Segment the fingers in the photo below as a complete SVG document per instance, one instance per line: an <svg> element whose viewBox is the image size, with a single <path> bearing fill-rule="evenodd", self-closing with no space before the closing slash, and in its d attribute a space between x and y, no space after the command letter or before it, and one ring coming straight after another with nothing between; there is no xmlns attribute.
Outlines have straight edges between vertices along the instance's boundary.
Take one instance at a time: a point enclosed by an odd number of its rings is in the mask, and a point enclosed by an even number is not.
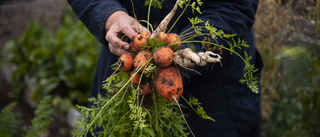
<svg viewBox="0 0 320 137"><path fill-rule="evenodd" d="M108 30L106 26L107 33L105 38L109 43L109 50L114 54L119 56L128 51L125 50L129 50L130 46L128 45L130 44L124 41L123 42L122 36L126 36L132 40L138 35L138 32L145 31L150 32L147 30L148 29L144 27L133 18L129 16L125 16L119 17L118 15L117 21L111 21L114 23L108 23L107 21Z"/></svg>
<svg viewBox="0 0 320 137"><path fill-rule="evenodd" d="M132 25L126 24L121 24L120 26L120 30L121 32L132 40L136 37L138 31L135 31L134 27L130 26Z"/></svg>
<svg viewBox="0 0 320 137"><path fill-rule="evenodd" d="M119 34L115 33L112 33L109 31L106 36L106 39L109 43L109 50L114 54L119 56L122 55L122 54L128 52L125 50L129 50L129 45L128 43L123 41L119 38L116 36Z"/></svg>
<svg viewBox="0 0 320 137"><path fill-rule="evenodd" d="M118 56L121 56L123 54L128 52L128 51L121 48L118 47L120 46L116 46L109 43L109 48L110 52Z"/></svg>
<svg viewBox="0 0 320 137"><path fill-rule="evenodd" d="M151 32L146 28L140 24L138 26L134 25L136 26L133 26L133 28L135 31L135 32L139 33L145 31L149 33Z"/></svg>
<svg viewBox="0 0 320 137"><path fill-rule="evenodd" d="M132 40L137 36L137 34L143 31L149 32L150 33L148 29L143 26L136 21L134 21L136 22L132 24L138 24L136 25L122 24L120 27L121 32L122 32Z"/></svg>
<svg viewBox="0 0 320 137"><path fill-rule="evenodd" d="M141 25L142 29L141 33L143 31L145 31L149 33L151 32L148 30L148 29Z"/></svg>

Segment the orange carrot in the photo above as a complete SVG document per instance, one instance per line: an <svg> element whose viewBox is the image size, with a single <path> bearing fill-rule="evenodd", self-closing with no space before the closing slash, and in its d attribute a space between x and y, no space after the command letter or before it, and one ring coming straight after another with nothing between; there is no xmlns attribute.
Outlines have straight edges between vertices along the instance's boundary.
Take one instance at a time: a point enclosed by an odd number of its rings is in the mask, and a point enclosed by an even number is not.
<svg viewBox="0 0 320 137"><path fill-rule="evenodd" d="M141 86L140 87L139 92L145 95L153 93L152 92L152 91L149 83L144 83L139 85Z"/></svg>
<svg viewBox="0 0 320 137"><path fill-rule="evenodd" d="M158 36L158 39L161 41L166 42L167 41L168 35L164 32L160 32Z"/></svg>
<svg viewBox="0 0 320 137"><path fill-rule="evenodd" d="M141 77L140 73L138 73L135 75L133 74L136 72L132 71L130 72L130 76L128 77L132 78L130 77L134 77L131 79L132 84L138 85L137 84L139 83L140 75ZM134 76L133 76L133 75L134 75Z"/></svg>
<svg viewBox="0 0 320 137"><path fill-rule="evenodd" d="M142 67L139 72L142 72L143 70L146 66L146 64L145 64L148 60L152 58L152 53L149 51L145 51L143 50L139 52L136 56L134 60L134 66L136 69L140 69L138 68Z"/></svg>
<svg viewBox="0 0 320 137"><path fill-rule="evenodd" d="M139 52L140 51L144 49L147 44L148 39L147 41L147 39L151 36L150 35L148 32L144 31L142 32L135 37L133 41L133 49Z"/></svg>
<svg viewBox="0 0 320 137"><path fill-rule="evenodd" d="M119 59L118 62L118 66L120 66L120 69L123 71L128 71L132 69L133 67L133 55L130 53L124 53L126 54L122 54Z"/></svg>
<svg viewBox="0 0 320 137"><path fill-rule="evenodd" d="M182 94L183 92L183 85L181 75L177 67L171 66L168 67L160 68L159 69L155 78L154 81L155 86L159 94L166 100L170 102L172 102L176 99L177 101Z"/></svg>
<svg viewBox="0 0 320 137"><path fill-rule="evenodd" d="M140 51L142 50L144 46L146 46L147 39L144 35L140 34L138 34L135 38L133 42L133 49L139 52Z"/></svg>
<svg viewBox="0 0 320 137"><path fill-rule="evenodd" d="M133 43L131 42L129 45L129 50L128 51L133 54L135 55L137 52L138 51L135 51L133 47Z"/></svg>
<svg viewBox="0 0 320 137"><path fill-rule="evenodd" d="M176 50L180 49L182 44L181 45L181 40L179 36L177 34L173 33L169 33L168 36L166 45L170 45L170 48L175 51Z"/></svg>
<svg viewBox="0 0 320 137"><path fill-rule="evenodd" d="M167 67L171 65L173 60L174 54L172 50L170 49L172 48L166 47L161 47L157 49L153 54L154 62L160 67Z"/></svg>
<svg viewBox="0 0 320 137"><path fill-rule="evenodd" d="M141 31L143 32L139 33L147 37L150 37L150 33L146 31Z"/></svg>

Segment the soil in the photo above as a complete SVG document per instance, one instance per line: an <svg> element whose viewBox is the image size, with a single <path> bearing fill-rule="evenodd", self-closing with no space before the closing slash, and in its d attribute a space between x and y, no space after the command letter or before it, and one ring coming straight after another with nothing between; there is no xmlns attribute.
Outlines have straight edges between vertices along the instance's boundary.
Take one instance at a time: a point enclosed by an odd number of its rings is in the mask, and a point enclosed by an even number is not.
<svg viewBox="0 0 320 137"><path fill-rule="evenodd" d="M21 36L23 32L29 21L36 21L38 22L48 29L53 32L60 26L64 12L68 5L65 0L1 0L0 3L0 51L1 51L6 42L11 39L16 39ZM12 86L10 82L3 74L8 73L0 69L0 94L1 92L0 101L0 109L4 108L7 105L11 102L14 101L13 96ZM63 122L56 120L50 125L49 132L46 134L40 136L44 137L52 137L71 136L70 132L71 128ZM16 111L22 114L23 122L22 128L24 126L30 125L31 121L34 116L34 109L27 105L24 101L20 100L17 107Z"/></svg>

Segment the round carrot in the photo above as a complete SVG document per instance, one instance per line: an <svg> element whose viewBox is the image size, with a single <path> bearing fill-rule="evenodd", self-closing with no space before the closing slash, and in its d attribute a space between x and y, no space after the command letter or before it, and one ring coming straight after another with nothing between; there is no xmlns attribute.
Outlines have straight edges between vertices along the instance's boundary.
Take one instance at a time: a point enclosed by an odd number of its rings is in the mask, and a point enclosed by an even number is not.
<svg viewBox="0 0 320 137"><path fill-rule="evenodd" d="M182 94L183 92L183 85L181 76L179 71L177 67L171 66L170 66L168 67L159 68L159 69L155 78L154 81L155 86L159 94L166 100L170 102L172 102L176 99L177 101Z"/></svg>
<svg viewBox="0 0 320 137"><path fill-rule="evenodd" d="M147 39L151 36L150 35L148 32L144 31L142 32L135 37L133 41L133 49L139 52L140 51L144 49L144 48L147 44L148 39L147 41Z"/></svg>
<svg viewBox="0 0 320 137"><path fill-rule="evenodd" d="M160 32L158 36L158 39L161 41L166 42L167 41L168 35L164 32Z"/></svg>
<svg viewBox="0 0 320 137"><path fill-rule="evenodd" d="M126 54L122 54L119 59L118 62L118 66L120 66L120 69L123 71L128 71L132 69L133 67L133 55L130 53L124 53Z"/></svg>
<svg viewBox="0 0 320 137"><path fill-rule="evenodd" d="M147 94L153 93L152 92L152 91L149 83L145 83L147 84L140 84L140 87L139 92L146 95Z"/></svg>
<svg viewBox="0 0 320 137"><path fill-rule="evenodd" d="M135 51L133 47L133 43L131 42L129 45L129 50L128 51L133 54L135 55L137 52L138 51Z"/></svg>
<svg viewBox="0 0 320 137"><path fill-rule="evenodd" d="M174 54L171 48L167 47L161 47L157 49L153 54L154 62L160 67L167 67L171 65L173 60Z"/></svg>
<svg viewBox="0 0 320 137"><path fill-rule="evenodd" d="M169 45L170 48L175 51L176 50L180 49L182 44L181 45L181 40L179 36L177 34L173 33L170 33L166 35L168 35L166 46L167 45Z"/></svg>
<svg viewBox="0 0 320 137"><path fill-rule="evenodd" d="M145 51L143 50L139 52L136 56L133 62L134 62L134 66L136 69L140 69L138 68L142 67L139 72L142 72L146 66L146 64L145 64L148 60L152 58L152 53L149 51Z"/></svg>
<svg viewBox="0 0 320 137"><path fill-rule="evenodd" d="M129 77L131 77L129 78L134 77L131 79L132 84L138 85L137 84L139 83L140 75L141 77L140 73L138 73L135 75L133 74L137 72L131 71ZM133 75L134 75L135 76L133 76Z"/></svg>
<svg viewBox="0 0 320 137"><path fill-rule="evenodd" d="M143 32L139 33L147 37L150 37L150 33L146 31L141 31Z"/></svg>

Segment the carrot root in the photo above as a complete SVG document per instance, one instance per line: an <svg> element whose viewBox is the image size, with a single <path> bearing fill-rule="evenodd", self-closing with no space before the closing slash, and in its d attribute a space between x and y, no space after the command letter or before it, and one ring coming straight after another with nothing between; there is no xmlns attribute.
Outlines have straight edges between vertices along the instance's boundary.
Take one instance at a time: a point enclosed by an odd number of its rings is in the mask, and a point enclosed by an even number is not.
<svg viewBox="0 0 320 137"><path fill-rule="evenodd" d="M185 122L187 126L190 131L190 133L191 133L193 137L195 137L195 136L190 127L186 120L181 108L176 98L175 97L173 98L178 107L179 108Z"/></svg>

